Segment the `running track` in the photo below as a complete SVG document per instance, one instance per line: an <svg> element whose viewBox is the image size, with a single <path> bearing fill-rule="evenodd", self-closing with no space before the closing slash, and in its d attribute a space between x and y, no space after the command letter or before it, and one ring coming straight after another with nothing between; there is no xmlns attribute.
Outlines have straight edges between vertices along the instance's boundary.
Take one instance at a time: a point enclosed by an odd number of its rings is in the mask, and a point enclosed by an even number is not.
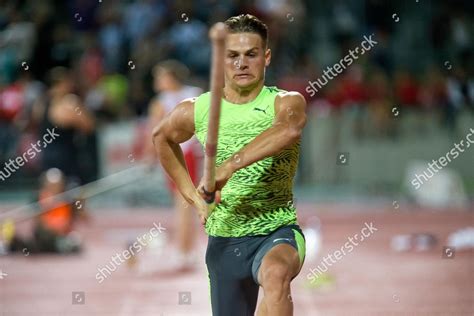
<svg viewBox="0 0 474 316"><path fill-rule="evenodd" d="M292 285L296 315L474 315L474 251L456 252L453 259L442 258L442 249L449 233L457 229L474 225L473 212L417 210L403 206L396 210L392 206L298 205L301 224L304 224L309 215L317 214L323 223L323 246L316 261L305 263L301 273ZM0 315L114 315L118 316L139 315L169 316L174 315L211 315L204 261L206 237L195 222L198 230L196 238L201 259L195 271L174 275L165 275L154 272L154 265L167 265L167 252L140 252L139 263L132 269L124 263L101 284L95 279L98 267L109 263L112 255L125 249L127 241L141 235L153 227L153 222L159 223L168 230L163 234L173 234L171 213L169 209L151 210L128 210L119 211L95 210L91 223L82 225L77 229L83 236L87 250L79 256L30 255L0 256L0 269L5 274L0 281ZM349 237L360 231L365 222L372 222L379 230L332 266L328 272L336 278L334 284L325 288L309 288L305 276L321 262L323 256L343 246ZM439 241L432 251L399 253L390 249L390 240L394 234L427 232L434 234ZM178 304L179 292L191 292L190 304ZM72 304L72 292L84 292L83 304ZM137 272L137 265L144 271ZM27 229L24 224L18 230Z"/></svg>

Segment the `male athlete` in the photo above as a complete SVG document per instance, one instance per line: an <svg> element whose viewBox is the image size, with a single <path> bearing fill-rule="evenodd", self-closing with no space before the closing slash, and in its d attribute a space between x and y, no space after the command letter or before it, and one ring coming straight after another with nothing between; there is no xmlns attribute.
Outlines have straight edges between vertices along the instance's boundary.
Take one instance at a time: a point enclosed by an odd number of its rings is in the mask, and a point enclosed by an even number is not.
<svg viewBox="0 0 474 316"><path fill-rule="evenodd" d="M203 182L195 189L188 173L180 144L195 135L203 146L206 141L210 93L203 94L196 98L184 100L154 129L153 141L162 165L186 200L196 208L209 236L206 261L210 282L212 311L214 316L233 316L254 315L256 307L259 286L263 286L264 296L256 315L292 315L293 307L290 291L290 282L300 271L305 255L305 243L303 235L297 223L296 210L293 205L292 187L298 159L301 133L306 121L304 98L300 94L264 86L265 68L270 64L271 52L267 47L267 26L255 17L247 14L230 18L225 23L228 30L225 45L225 85L223 92L216 161L216 196L217 206L208 214L208 207L204 200Z"/></svg>

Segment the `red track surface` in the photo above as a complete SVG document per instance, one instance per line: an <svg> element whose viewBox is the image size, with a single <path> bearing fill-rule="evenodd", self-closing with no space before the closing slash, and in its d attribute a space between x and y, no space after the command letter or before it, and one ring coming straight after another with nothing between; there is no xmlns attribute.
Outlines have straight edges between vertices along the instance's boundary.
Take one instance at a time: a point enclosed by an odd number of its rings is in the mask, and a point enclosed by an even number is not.
<svg viewBox="0 0 474 316"><path fill-rule="evenodd" d="M374 210L361 213L332 211L340 210L339 206L301 207L300 218L303 225L311 210L317 209L323 225L323 247L316 262L306 262L301 273L292 285L295 315L474 315L474 255L472 251L456 252L453 259L442 258L442 249L450 232L474 224L473 213L461 212L441 212L419 211L415 213L400 209ZM114 254L125 249L126 241L137 237L153 227L153 222L159 223L168 230L163 234L173 234L171 211L129 211L120 213L100 212L88 226L78 228L85 240L87 250L79 256L23 255L0 257L0 270L7 274L0 281L0 315L211 315L204 261L206 238L203 232L198 233L197 241L201 259L195 271L173 275L139 274L124 263L101 284L95 279L97 268L107 265ZM335 277L335 285L324 290L307 287L306 275L321 262L323 256L343 246L348 237L360 232L365 222L371 222L379 230L331 267L329 273ZM439 243L429 252L396 253L390 249L390 239L394 234L428 232L437 236ZM153 267L167 264L168 254L141 253L139 265ZM191 305L178 305L178 296L181 291L191 292ZM73 291L85 292L85 304L72 304Z"/></svg>

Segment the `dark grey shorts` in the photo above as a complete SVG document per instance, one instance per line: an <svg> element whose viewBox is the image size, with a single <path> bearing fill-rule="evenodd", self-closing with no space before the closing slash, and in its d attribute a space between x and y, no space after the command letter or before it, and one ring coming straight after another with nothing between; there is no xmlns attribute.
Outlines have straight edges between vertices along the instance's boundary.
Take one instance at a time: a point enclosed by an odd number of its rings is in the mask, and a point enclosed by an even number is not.
<svg viewBox="0 0 474 316"><path fill-rule="evenodd" d="M301 263L303 263L305 254L305 242L303 233L298 225L287 225L279 228L270 234L262 236L228 237L217 237L209 236L208 245L206 253L206 263L209 276L211 296L211 301L213 316L237 316L254 315L258 296L258 272L264 256L273 246L284 243L292 245L298 251Z"/></svg>

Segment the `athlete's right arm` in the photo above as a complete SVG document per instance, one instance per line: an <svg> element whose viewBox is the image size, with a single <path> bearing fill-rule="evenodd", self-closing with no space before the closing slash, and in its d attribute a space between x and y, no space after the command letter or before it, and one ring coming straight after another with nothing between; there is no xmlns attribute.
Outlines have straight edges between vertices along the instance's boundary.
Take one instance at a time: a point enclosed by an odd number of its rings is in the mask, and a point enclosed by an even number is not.
<svg viewBox="0 0 474 316"><path fill-rule="evenodd" d="M187 169L183 153L179 144L185 142L193 136L195 128L194 123L194 97L183 101L172 111L165 116L157 126L153 129L153 143L159 160L165 171L174 182L180 192L187 202L196 207L203 223L207 217L207 205L194 186Z"/></svg>

